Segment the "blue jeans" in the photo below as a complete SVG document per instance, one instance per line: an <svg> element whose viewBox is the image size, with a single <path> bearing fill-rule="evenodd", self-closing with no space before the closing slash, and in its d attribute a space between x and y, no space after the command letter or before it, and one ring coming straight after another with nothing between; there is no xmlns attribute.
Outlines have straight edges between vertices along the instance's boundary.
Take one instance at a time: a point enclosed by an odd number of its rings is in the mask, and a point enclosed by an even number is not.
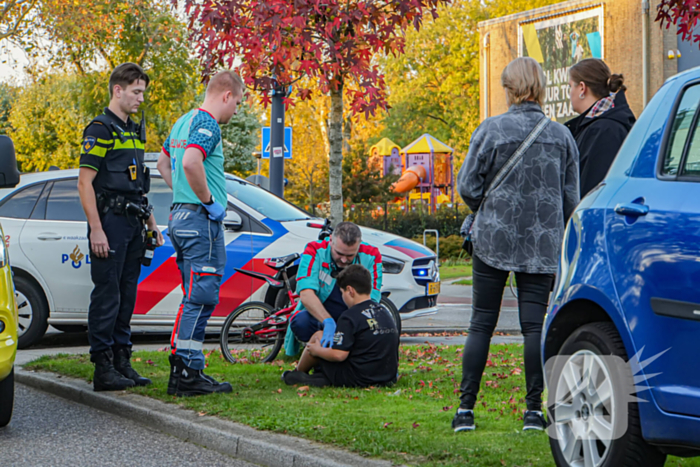
<svg viewBox="0 0 700 467"><path fill-rule="evenodd" d="M226 257L223 224L212 221L208 218L206 211L200 207L197 211L181 208L172 210L169 223L169 232L171 241L176 252L176 261L181 274L184 294L173 332L173 342L176 355L182 358L184 364L193 369L202 370L205 366L205 359L202 351L206 325L219 300L219 291L226 261Z"/></svg>
<svg viewBox="0 0 700 467"><path fill-rule="evenodd" d="M290 323L291 329L298 340L305 343L309 341L315 332L323 329L323 324L314 317L306 310L303 310L296 314Z"/></svg>

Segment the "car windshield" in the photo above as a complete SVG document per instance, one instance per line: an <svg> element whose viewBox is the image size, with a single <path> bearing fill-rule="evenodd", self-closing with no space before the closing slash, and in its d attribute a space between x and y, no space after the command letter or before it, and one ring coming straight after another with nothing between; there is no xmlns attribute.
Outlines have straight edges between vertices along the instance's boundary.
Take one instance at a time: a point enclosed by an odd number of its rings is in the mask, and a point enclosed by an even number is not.
<svg viewBox="0 0 700 467"><path fill-rule="evenodd" d="M279 222L311 219L312 215L281 199L264 189L252 184L236 179L231 176L226 176L226 189L228 194L239 200L268 218Z"/></svg>

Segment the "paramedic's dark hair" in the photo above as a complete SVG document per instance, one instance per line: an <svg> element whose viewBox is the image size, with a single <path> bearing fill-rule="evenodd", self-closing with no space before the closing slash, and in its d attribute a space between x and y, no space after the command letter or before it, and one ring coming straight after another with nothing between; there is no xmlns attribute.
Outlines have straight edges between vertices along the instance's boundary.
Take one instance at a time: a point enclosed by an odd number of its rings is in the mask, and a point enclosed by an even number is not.
<svg viewBox="0 0 700 467"><path fill-rule="evenodd" d="M340 222L335 228L333 232L333 236L341 240L345 244L349 246L355 245L357 242L361 241L361 232L358 226L351 222Z"/></svg>

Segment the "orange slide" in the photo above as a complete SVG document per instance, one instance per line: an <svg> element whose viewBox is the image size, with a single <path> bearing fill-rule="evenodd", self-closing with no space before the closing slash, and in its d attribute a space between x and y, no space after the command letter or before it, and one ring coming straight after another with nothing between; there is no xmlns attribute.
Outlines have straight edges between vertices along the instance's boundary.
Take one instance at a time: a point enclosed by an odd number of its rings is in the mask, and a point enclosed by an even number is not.
<svg viewBox="0 0 700 467"><path fill-rule="evenodd" d="M427 174L425 168L421 165L415 165L408 168L402 175L399 180L392 185L392 189L394 193L404 193L409 191L416 187L421 181L426 179Z"/></svg>

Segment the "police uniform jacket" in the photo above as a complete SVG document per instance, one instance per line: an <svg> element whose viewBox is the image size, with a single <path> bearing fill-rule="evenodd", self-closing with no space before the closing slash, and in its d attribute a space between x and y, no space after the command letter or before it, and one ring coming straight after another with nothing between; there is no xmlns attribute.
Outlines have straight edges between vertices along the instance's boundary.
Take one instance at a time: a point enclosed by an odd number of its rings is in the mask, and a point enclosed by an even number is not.
<svg viewBox="0 0 700 467"><path fill-rule="evenodd" d="M95 118L84 130L83 141L81 146L80 167L87 167L98 172L93 182L93 187L98 198L105 197L123 196L127 199L137 200L149 191L150 183L149 170L144 161L145 132L129 118L124 122L106 107L103 114Z"/></svg>

